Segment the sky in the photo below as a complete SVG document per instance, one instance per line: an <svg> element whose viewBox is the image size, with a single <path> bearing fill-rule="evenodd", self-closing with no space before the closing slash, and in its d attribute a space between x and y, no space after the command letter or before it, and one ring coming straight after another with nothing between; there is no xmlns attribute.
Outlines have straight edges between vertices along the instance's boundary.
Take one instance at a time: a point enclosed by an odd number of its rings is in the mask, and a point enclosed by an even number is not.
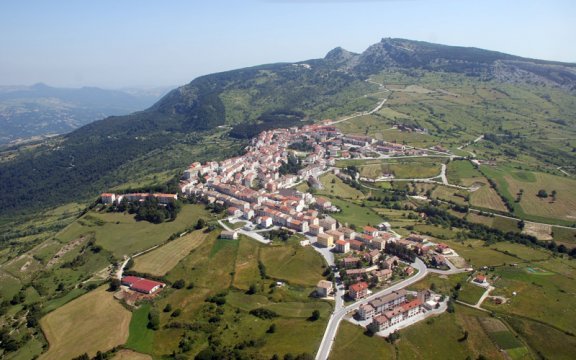
<svg viewBox="0 0 576 360"><path fill-rule="evenodd" d="M29 85L40 82L53 86L68 87L96 86L106 88L140 87L145 88L184 85L200 75L267 63L300 61L322 57L337 45L358 53L385 37L403 38L452 45L477 47L532 58L570 62L576 62L576 0L259 0L19 0L0 2L0 85Z"/></svg>

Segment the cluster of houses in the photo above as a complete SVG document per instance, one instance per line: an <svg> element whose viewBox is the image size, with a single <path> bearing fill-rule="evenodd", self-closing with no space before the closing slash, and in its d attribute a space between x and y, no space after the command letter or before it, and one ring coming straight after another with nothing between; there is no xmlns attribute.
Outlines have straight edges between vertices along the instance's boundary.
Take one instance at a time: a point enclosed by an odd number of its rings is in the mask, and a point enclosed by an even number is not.
<svg viewBox="0 0 576 360"><path fill-rule="evenodd" d="M144 202L147 198L152 197L158 200L158 204L167 204L175 202L178 198L177 194L151 193L130 193L124 194L106 193L102 193L100 197L102 203L106 205L116 204L120 204L124 200L130 202Z"/></svg>
<svg viewBox="0 0 576 360"><path fill-rule="evenodd" d="M341 231L354 231L347 229L337 232L338 225L335 219L318 217L320 213L338 211L327 199L296 191L289 188L300 182L319 183L318 177L334 164L336 157L345 158L350 147L357 144L360 137L354 136L343 136L336 127L328 125L308 125L301 128L277 129L263 132L253 139L244 155L227 159L220 162L193 163L184 173L181 189L183 193L203 198L207 203L216 203L227 208L228 215L249 220L264 228L274 225L285 227L298 232L307 233L317 236L319 243L330 248L337 242L342 248L360 246L359 242L377 244L380 240L378 247L382 248L386 239L372 235L361 233L357 236L347 236ZM306 143L313 150L302 159L303 167L295 174L281 174L281 166L287 163L293 151L288 148L294 143ZM370 138L362 137L370 144L388 147L390 151L402 149L403 145L380 142ZM348 241L349 246L341 242Z"/></svg>

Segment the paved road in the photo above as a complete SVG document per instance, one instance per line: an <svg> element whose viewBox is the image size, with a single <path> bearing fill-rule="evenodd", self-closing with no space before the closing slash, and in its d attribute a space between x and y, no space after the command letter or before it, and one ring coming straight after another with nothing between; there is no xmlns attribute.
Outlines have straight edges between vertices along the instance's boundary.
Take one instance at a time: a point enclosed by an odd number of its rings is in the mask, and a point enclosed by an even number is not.
<svg viewBox="0 0 576 360"><path fill-rule="evenodd" d="M218 223L225 229L229 231L235 231L241 234L251 238L264 244L269 244L270 240L267 239L255 231L248 231L241 229L235 229L237 230L232 229L225 224L222 220L218 220Z"/></svg>
<svg viewBox="0 0 576 360"><path fill-rule="evenodd" d="M319 349L316 356L316 360L327 360L335 339L339 325L347 313L358 309L362 305L367 303L375 298L383 296L406 287L424 278L427 274L427 269L424 263L419 258L411 265L418 270L418 273L412 277L373 294L368 297L335 311L330 318Z"/></svg>

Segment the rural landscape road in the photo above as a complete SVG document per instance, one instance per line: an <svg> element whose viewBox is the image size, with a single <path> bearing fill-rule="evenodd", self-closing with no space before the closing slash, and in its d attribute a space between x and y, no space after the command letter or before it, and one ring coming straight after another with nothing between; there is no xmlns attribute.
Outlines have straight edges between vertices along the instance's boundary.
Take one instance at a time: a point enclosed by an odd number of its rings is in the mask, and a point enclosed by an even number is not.
<svg viewBox="0 0 576 360"><path fill-rule="evenodd" d="M343 319L347 313L358 309L362 305L367 303L375 298L383 296L406 287L424 278L427 274L427 269L425 264L418 257L412 266L418 270L418 273L414 276L373 294L368 297L335 311L330 318L319 349L316 356L316 360L327 360L334 342L339 324Z"/></svg>

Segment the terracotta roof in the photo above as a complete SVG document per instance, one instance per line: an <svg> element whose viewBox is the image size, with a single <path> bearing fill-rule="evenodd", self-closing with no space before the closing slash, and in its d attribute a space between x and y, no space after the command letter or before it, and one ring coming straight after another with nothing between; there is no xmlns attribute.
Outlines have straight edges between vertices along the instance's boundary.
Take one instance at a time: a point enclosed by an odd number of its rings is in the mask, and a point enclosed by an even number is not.
<svg viewBox="0 0 576 360"><path fill-rule="evenodd" d="M365 282L360 282L358 283L357 283L350 285L350 290L354 291L355 292L359 292L363 290L368 289L368 284Z"/></svg>

